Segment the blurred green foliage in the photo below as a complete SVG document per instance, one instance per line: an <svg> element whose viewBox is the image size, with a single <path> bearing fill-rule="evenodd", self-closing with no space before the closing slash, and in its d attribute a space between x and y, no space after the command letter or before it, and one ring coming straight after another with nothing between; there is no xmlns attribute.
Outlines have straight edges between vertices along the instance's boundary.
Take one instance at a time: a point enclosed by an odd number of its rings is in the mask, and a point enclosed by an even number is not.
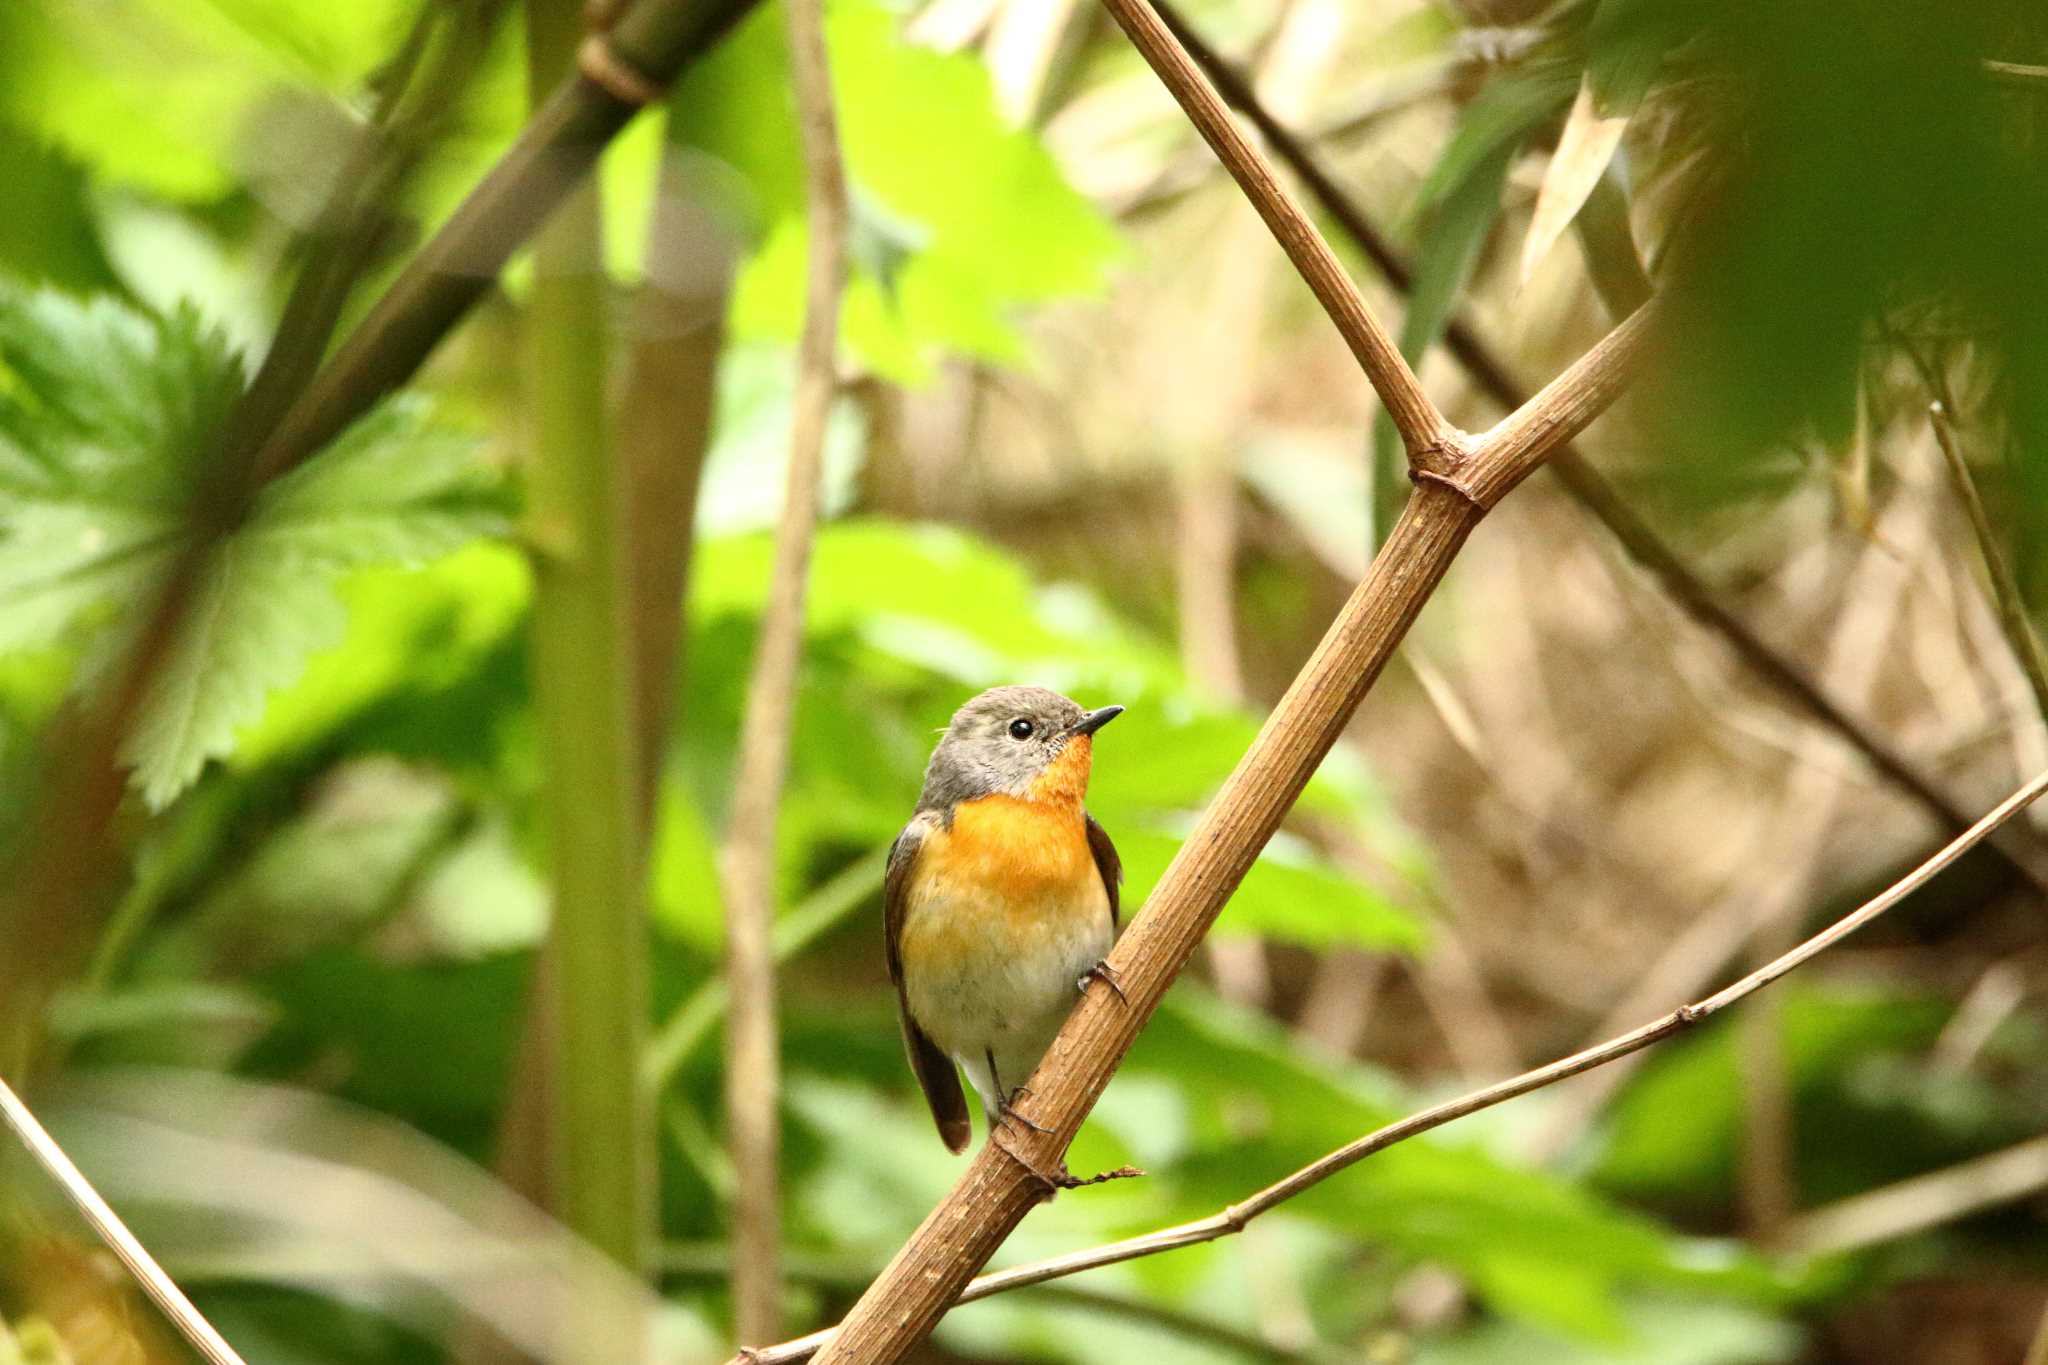
<svg viewBox="0 0 2048 1365"><path fill-rule="evenodd" d="M475 366L440 369L270 489L213 571L129 749L142 808L123 827L133 862L89 972L51 1021L75 1066L182 1066L325 1089L490 1162L502 1124L546 901L533 800L542 783L524 663L532 569L509 529L519 490L500 468L517 420L476 372L507 363L484 335ZM2048 432L2041 84L1992 81L1982 58L2040 59L2036 18L2024 8L1591 0L1562 7L1534 52L1483 82L1414 195L1419 285L1402 343L1419 356L1483 263L1519 156L1540 142L1588 75L1605 108L1645 122L1631 176L1696 180L1660 265L1687 347L1663 396L1702 486L1757 488L1802 430L1840 430L1879 343L1898 332L1993 360L1981 399L2010 461L2002 512L2039 583ZM12 832L37 785L35 740L70 691L95 687L132 603L180 550L214 436L246 377L236 344L268 334L293 248L359 125L364 81L400 42L409 7L244 0L21 0L0 9L1 266L0 444L0 825ZM1042 581L1021 559L961 530L849 515L863 434L842 420L814 566L779 867L788 979L788 1214L798 1309L822 1314L890 1252L959 1169L933 1138L902 1061L880 958L876 853L909 813L936 727L979 687L1028 678L1131 710L1104 738L1090 804L1122 846L1135 910L1258 725L1191 682L1176 652L1075 584ZM1391 1148L1288 1207L1259 1251L1290 1266L1318 1337L1354 1360L1400 1320L1403 1285L1451 1271L1480 1307L1408 1343L1424 1365L1523 1360L1718 1365L1793 1358L1801 1303L1846 1284L1841 1268L1770 1264L1719 1234L1739 1141L1736 1041L1720 1024L1648 1061L1570 1174L1530 1169L1458 1131ZM664 155L707 171L747 240L692 576L677 723L656 806L651 863L666 1237L717 1254L732 1174L717 1141L720 912L712 863L772 547L759 527L788 412L784 372L806 251L780 12L765 5L606 155L607 261L622 286L635 281ZM1000 117L981 62L908 45L889 6L835 0L830 27L857 218L844 348L873 375L919 383L949 360L1029 366L1024 309L1100 291L1121 242L1033 135ZM1061 1199L1032 1218L1006 1254L1023 1259L1206 1215L1430 1098L1186 985L1155 1018L1075 1148L1075 1167L1139 1162L1152 1176ZM1847 1194L2032 1132L2038 1101L1933 1079L1923 1060L1946 1011L1930 999L1807 990L1784 1005L1795 1100L1825 1140L1801 1172L1815 1195ZM1311 949L1429 952L1432 862L1356 758L1336 754L1226 910L1216 930ZM1227 1244L1098 1271L1106 1307L1020 1294L953 1314L940 1337L959 1351L1081 1361L1157 1352L1162 1329L1128 1308L1249 1333L1261 1307ZM255 1360L443 1359L408 1324L295 1281L282 1255L200 1279L205 1305ZM401 207L428 230L518 126L517 31L507 31ZM679 1268L661 1286L706 1341L723 1340L719 1277ZM1 1297L0 1359L40 1360L33 1331ZM1175 1360L1236 1359L1237 1348L1173 1337ZM1454 27L1435 11L1407 30L1448 46Z"/></svg>

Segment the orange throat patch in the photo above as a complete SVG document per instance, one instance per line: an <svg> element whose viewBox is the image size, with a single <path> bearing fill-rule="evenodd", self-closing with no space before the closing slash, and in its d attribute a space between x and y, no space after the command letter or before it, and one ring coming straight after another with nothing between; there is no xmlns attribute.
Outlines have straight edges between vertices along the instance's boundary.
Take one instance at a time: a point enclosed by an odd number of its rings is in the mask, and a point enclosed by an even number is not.
<svg viewBox="0 0 2048 1365"><path fill-rule="evenodd" d="M1092 735L1079 735L1068 740L1061 751L1033 782L1025 799L1034 803L1041 803L1063 808L1078 807L1085 796L1092 766Z"/></svg>
<svg viewBox="0 0 2048 1365"><path fill-rule="evenodd" d="M985 904L1031 915L1071 904L1077 909L1091 905L1102 894L1100 877L1086 836L1082 802L1090 772L1090 746L1086 736L1074 738L1033 783L1024 797L995 793L956 804L949 827L928 836L921 858L920 892L962 892Z"/></svg>

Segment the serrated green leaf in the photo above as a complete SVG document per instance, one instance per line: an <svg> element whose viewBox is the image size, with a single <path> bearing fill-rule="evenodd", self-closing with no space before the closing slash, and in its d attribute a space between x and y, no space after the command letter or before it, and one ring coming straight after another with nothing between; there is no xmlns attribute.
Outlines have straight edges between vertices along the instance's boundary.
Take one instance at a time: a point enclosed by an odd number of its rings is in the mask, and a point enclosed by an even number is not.
<svg viewBox="0 0 2048 1365"><path fill-rule="evenodd" d="M187 541L186 508L199 487L243 375L222 337L186 308L160 320L105 299L81 304L51 292L0 291L0 653L72 637L142 595ZM257 717L267 694L298 676L309 654L339 637L346 619L333 584L346 571L372 563L419 563L503 525L502 504L481 485L468 440L430 426L424 403L402 398L381 406L308 463L263 490L247 523L214 551L122 750L149 805L161 807L194 778L207 759L227 753L237 729Z"/></svg>
<svg viewBox="0 0 2048 1365"><path fill-rule="evenodd" d="M194 779L207 760L230 752L236 731L260 715L266 696L300 676L310 655L342 638L347 616L334 589L341 574L369 563L421 564L503 526L502 512L477 486L470 441L425 427L423 405L401 399L380 408L343 435L334 446L264 491L253 519L220 551L172 652L167 658L123 753L148 804L159 809Z"/></svg>
<svg viewBox="0 0 2048 1365"><path fill-rule="evenodd" d="M0 456L0 651L9 652L57 641L93 610L131 597L153 578L179 546L180 520L197 455L239 389L240 375L221 339L188 310L158 322L106 299L84 305L54 293L0 293Z"/></svg>

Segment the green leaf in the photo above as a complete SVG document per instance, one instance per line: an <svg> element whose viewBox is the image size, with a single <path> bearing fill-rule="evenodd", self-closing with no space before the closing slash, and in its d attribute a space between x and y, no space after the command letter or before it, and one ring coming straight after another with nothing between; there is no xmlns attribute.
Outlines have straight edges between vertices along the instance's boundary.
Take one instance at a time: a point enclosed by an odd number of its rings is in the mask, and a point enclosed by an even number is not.
<svg viewBox="0 0 2048 1365"><path fill-rule="evenodd" d="M31 282L52 284L75 292L88 293L113 287L115 274L105 252L82 168L72 159L16 129L0 124L0 181L8 186L9 211L0 217L0 268Z"/></svg>
<svg viewBox="0 0 2048 1365"><path fill-rule="evenodd" d="M186 507L196 494L243 376L221 337L187 308L160 320L105 300L82 304L48 293L25 294L0 291L0 653L69 638L146 594L187 542ZM315 458L263 490L247 523L220 545L199 583L123 750L147 802L158 809L191 782L208 759L228 753L237 730L259 715L266 695L300 675L309 653L341 636L346 615L332 587L342 573L373 563L419 563L504 525L502 504L482 483L469 439L428 425L425 404L403 397L376 409Z"/></svg>
<svg viewBox="0 0 2048 1365"><path fill-rule="evenodd" d="M846 0L829 8L828 25L835 91L856 211L855 249L841 327L847 343L865 363L890 378L914 382L930 376L936 360L951 352L1014 365L1027 355L1011 314L1022 305L1097 290L1120 244L1111 227L1062 177L1054 160L1032 133L1007 126L996 109L987 69L974 57L938 53L902 41L894 12L869 0ZM731 317L735 336L792 340L800 329L806 241L783 15L766 4L681 82L671 108L677 140L719 158L740 172L750 193L748 207L763 248L741 274Z"/></svg>
<svg viewBox="0 0 2048 1365"><path fill-rule="evenodd" d="M1513 1167L1472 1144L1469 1136L1451 1130L1388 1148L1289 1202L1289 1212L1419 1261L1446 1263L1470 1276L1495 1307L1550 1329L1610 1336L1613 1322L1596 1305L1627 1286L1656 1286L1770 1302L1786 1291L1775 1276L1730 1244L1682 1238L1555 1175ZM1155 1077L1179 1085L1189 1101L1190 1153L1161 1174L1175 1182L1187 1216L1233 1201L1420 1106L1383 1079L1350 1064L1324 1060L1285 1036L1270 1019L1231 1007L1183 983L1155 1016L1129 1057L1122 1074Z"/></svg>
<svg viewBox="0 0 2048 1365"><path fill-rule="evenodd" d="M342 638L310 656L300 677L269 698L260 717L240 733L232 760L240 768L253 769L316 742L374 703L410 687L433 688L454 684L519 627L530 601L531 573L524 555L502 541L478 541L416 570L384 563L349 572L336 587L348 622Z"/></svg>
<svg viewBox="0 0 2048 1365"><path fill-rule="evenodd" d="M82 305L48 291L27 295L0 289L0 652L56 642L93 610L135 598L176 552L180 519L199 455L240 387L240 376L221 339L187 309L159 322L105 299Z"/></svg>
<svg viewBox="0 0 2048 1365"><path fill-rule="evenodd" d="M1501 191L1512 163L1535 128L1569 104L1574 86L1562 70L1545 66L1495 79L1462 112L1456 130L1417 190L1414 216L1420 226L1415 278L1405 308L1399 341L1404 356L1416 366L1441 335L1499 217ZM1375 418L1372 446L1374 471L1373 502L1375 541L1387 531L1407 485L1399 440L1391 421L1382 410Z"/></svg>
<svg viewBox="0 0 2048 1365"><path fill-rule="evenodd" d="M1281 940L1319 949L1341 946L1414 953L1426 940L1425 929L1410 912L1298 848L1277 849L1269 843L1225 907L1214 931L1220 934ZM1152 830L1111 830L1126 867L1126 905L1134 910L1150 892L1180 847L1180 840Z"/></svg>
<svg viewBox="0 0 2048 1365"><path fill-rule="evenodd" d="M401 399L377 410L346 432L330 449L265 490L250 524L231 538L217 559L123 752L149 805L159 809L194 779L206 761L231 751L236 731L260 715L266 695L300 676L309 654L342 638L347 617L333 586L342 573L374 562L423 563L505 525L501 510L478 487L471 440L424 426L424 405Z"/></svg>
<svg viewBox="0 0 2048 1365"><path fill-rule="evenodd" d="M1725 1019L1700 1036L1660 1050L1611 1108L1611 1133L1596 1172L1604 1185L1634 1193L1723 1191L1731 1189L1740 1130L1743 1086L1734 1030ZM1930 1041L1946 1013L1938 1003L1884 992L1806 989L1790 987L1780 1004L1784 1056L1794 1094L1808 1094L1840 1073L1852 1057L1909 1048ZM1894 1133L1886 1141L1899 1144L1904 1135Z"/></svg>
<svg viewBox="0 0 2048 1365"><path fill-rule="evenodd" d="M1543 1328L1515 1322L1488 1323L1448 1341L1423 1342L1416 1365L1517 1365L1537 1359L1552 1365L1771 1365L1797 1357L1801 1335L1794 1325L1742 1306L1660 1296L1641 1296L1622 1300L1617 1305L1622 1328L1620 1340L1606 1343L1565 1340Z"/></svg>
<svg viewBox="0 0 2048 1365"><path fill-rule="evenodd" d="M69 152L102 178L167 198L191 202L217 199L232 190L248 161L253 139L275 121L278 110L261 106L275 92L309 87L340 93L395 48L409 5L399 0L340 6L308 0L112 0L86 5L63 0L16 0L0 10L0 50L6 54L0 87L0 115Z"/></svg>
<svg viewBox="0 0 2048 1365"><path fill-rule="evenodd" d="M1657 0L1600 0L1587 32L1587 76L1593 92L1596 111L1600 117L1623 117L1633 114L1658 76L1665 53L1683 36L1674 20L1679 12Z"/></svg>

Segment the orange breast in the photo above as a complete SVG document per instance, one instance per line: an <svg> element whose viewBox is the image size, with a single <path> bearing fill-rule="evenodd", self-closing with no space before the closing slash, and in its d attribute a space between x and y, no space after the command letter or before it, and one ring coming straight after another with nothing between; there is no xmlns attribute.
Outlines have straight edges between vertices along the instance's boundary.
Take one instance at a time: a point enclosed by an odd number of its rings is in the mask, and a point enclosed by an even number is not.
<svg viewBox="0 0 2048 1365"><path fill-rule="evenodd" d="M1099 919L1107 933L1108 898L1087 840L1080 803L1052 802L991 795L956 806L951 828L932 831L924 840L910 890L901 946L905 967L912 972L990 953L1031 955L1040 945L1064 942L1078 923L1091 926Z"/></svg>
<svg viewBox="0 0 2048 1365"><path fill-rule="evenodd" d="M974 887L996 901L1025 906L1049 897L1062 899L1083 887L1083 878L1098 876L1087 841L1081 810L1003 796L990 796L956 806L952 828L929 838L919 857L924 880L935 876Z"/></svg>

